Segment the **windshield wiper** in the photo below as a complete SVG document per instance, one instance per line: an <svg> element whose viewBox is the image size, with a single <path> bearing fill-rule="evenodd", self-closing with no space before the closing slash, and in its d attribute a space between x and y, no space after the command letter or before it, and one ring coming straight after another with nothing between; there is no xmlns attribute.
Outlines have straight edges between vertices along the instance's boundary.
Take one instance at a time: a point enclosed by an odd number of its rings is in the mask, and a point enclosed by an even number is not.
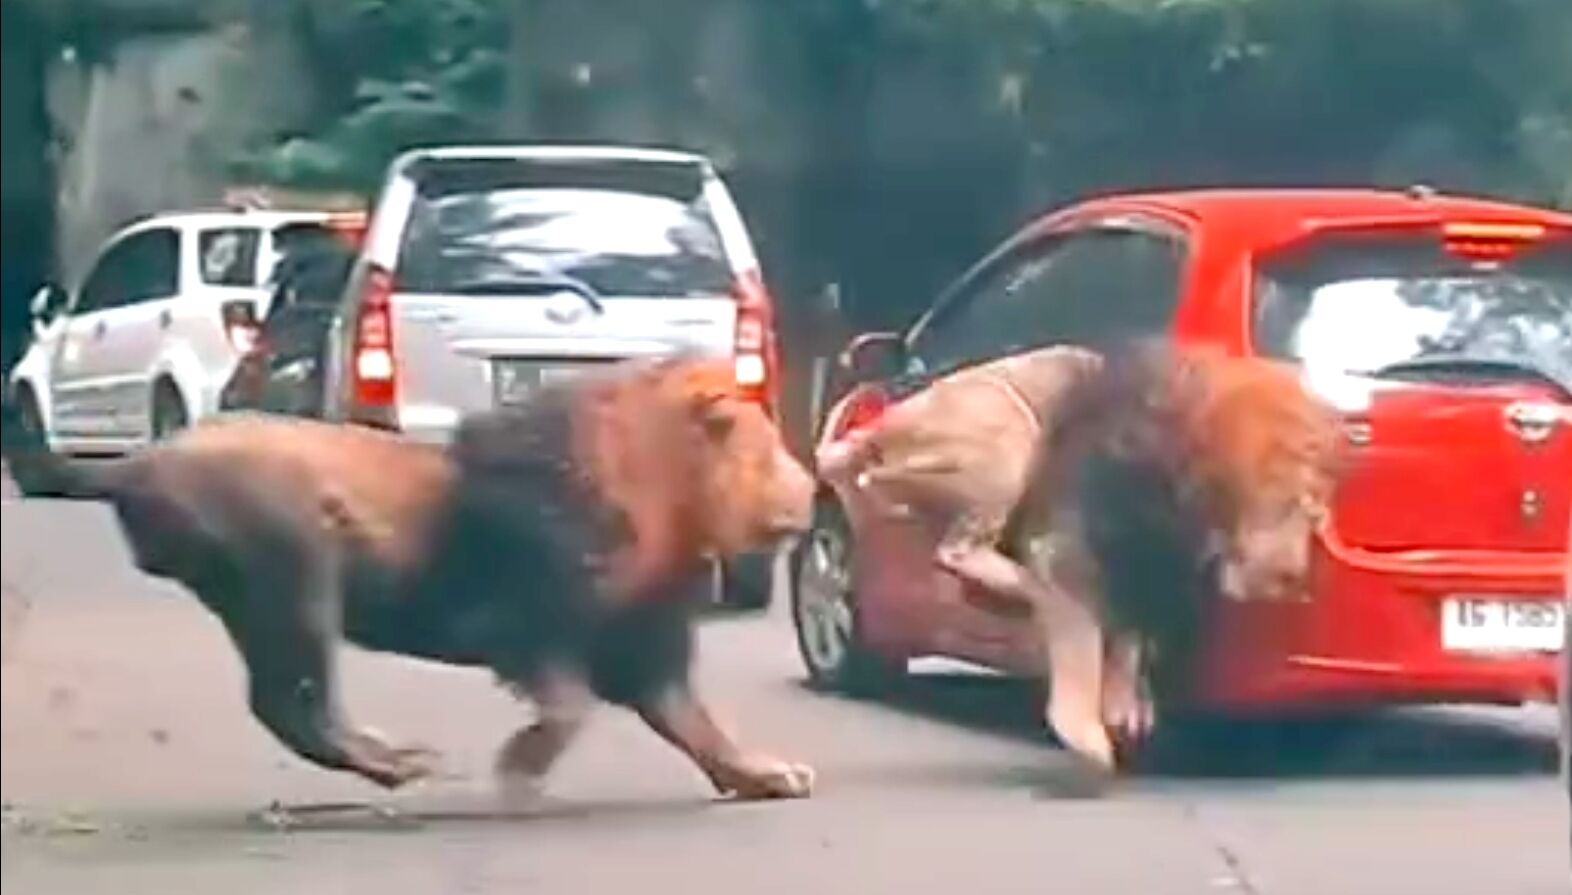
<svg viewBox="0 0 1572 895"><path fill-rule="evenodd" d="M534 292L545 291L569 291L581 297L598 313L604 313L603 297L586 282L564 274L509 274L505 276L478 278L459 282L453 286L453 291L465 294L501 294L524 291Z"/></svg>
<svg viewBox="0 0 1572 895"><path fill-rule="evenodd" d="M1421 377L1432 375L1478 376L1492 379L1531 380L1550 384L1572 398L1572 383L1565 382L1547 370L1528 362L1512 360L1448 355L1434 355L1399 361L1379 368L1370 375L1378 377Z"/></svg>

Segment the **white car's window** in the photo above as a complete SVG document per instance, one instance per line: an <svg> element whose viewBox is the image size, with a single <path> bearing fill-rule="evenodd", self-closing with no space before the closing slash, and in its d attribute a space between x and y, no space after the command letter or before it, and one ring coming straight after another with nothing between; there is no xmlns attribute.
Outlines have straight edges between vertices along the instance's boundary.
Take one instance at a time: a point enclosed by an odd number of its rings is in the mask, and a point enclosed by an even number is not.
<svg viewBox="0 0 1572 895"><path fill-rule="evenodd" d="M173 295L178 291L179 275L179 237L176 231L165 227L138 232L119 241L101 257L85 280L74 312L79 314L110 309Z"/></svg>
<svg viewBox="0 0 1572 895"><path fill-rule="evenodd" d="M257 285L257 265L261 231L253 227L230 227L203 230L198 237L198 252L199 272L202 282L207 285L245 287Z"/></svg>

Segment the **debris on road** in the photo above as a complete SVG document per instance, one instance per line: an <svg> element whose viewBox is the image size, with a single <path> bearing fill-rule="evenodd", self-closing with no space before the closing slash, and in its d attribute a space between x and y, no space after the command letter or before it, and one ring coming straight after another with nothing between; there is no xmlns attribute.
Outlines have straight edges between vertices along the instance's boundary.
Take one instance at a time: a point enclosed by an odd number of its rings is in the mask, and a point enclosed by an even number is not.
<svg viewBox="0 0 1572 895"><path fill-rule="evenodd" d="M304 827L310 817L332 817L349 818L358 815L392 826L419 826L418 821L387 805L369 802L338 802L291 806L275 800L264 809L251 815L251 820L273 832L287 833Z"/></svg>

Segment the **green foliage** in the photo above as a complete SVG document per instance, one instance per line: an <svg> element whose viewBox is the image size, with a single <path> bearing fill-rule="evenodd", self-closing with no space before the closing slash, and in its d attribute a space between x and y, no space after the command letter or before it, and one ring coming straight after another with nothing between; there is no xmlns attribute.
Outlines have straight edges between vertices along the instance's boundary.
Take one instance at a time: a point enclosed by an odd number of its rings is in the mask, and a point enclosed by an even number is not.
<svg viewBox="0 0 1572 895"><path fill-rule="evenodd" d="M309 134L293 136L236 162L239 174L289 186L373 190L390 160L402 149L425 144L487 139L505 94L509 1L500 0L316 0L302 26L327 94L317 125Z"/></svg>
<svg viewBox="0 0 1572 895"><path fill-rule="evenodd" d="M1545 201L1572 203L1572 3L1553 0L878 0L878 5L926 47L965 45L961 53L981 62L1001 111L1014 115L1041 168L1062 192L1127 184L1279 180L1401 183L1417 179Z"/></svg>
<svg viewBox="0 0 1572 895"><path fill-rule="evenodd" d="M901 132L945 146L959 128L1004 135L1025 158L1025 177L1035 204L1116 187L1227 182L1433 182L1439 185L1572 205L1572 4L1564 0L791 0L713 0L663 6L662 40L700 30L676 19L712 14L719 5L753 3L771 25L768 67L779 69L793 41L804 64L773 75L767 107L791 127L835 140L857 142L853 86L935 70L971 103ZM253 169L285 182L367 186L396 150L416 143L487 138L500 117L508 59L508 16L517 0L298 0L310 4L312 39L327 82L344 88L324 105L319 127L247 160ZM749 133L767 133L755 123L693 120L679 128L748 157L772 146L748 146ZM687 83L661 83L658 77L639 87L679 118L703 119L711 110L686 98ZM634 18L649 6L627 3Z"/></svg>

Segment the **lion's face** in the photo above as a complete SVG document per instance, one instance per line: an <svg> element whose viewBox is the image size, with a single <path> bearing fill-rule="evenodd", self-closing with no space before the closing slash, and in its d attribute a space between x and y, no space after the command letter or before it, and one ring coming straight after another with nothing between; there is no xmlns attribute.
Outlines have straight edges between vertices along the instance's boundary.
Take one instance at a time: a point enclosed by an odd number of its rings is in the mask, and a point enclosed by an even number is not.
<svg viewBox="0 0 1572 895"><path fill-rule="evenodd" d="M1328 513L1329 490L1320 478L1307 470L1299 487L1257 496L1243 507L1219 547L1219 587L1225 597L1234 600L1257 600L1302 599L1309 595L1309 576L1315 532Z"/></svg>
<svg viewBox="0 0 1572 895"><path fill-rule="evenodd" d="M1217 527L1212 546L1218 560L1219 590L1231 600L1307 599L1314 533L1325 517L1342 468L1336 415L1303 386L1296 371L1278 362L1253 357L1231 358L1199 352L1188 358L1187 427L1197 482L1209 493L1210 517Z"/></svg>
<svg viewBox="0 0 1572 895"><path fill-rule="evenodd" d="M733 394L713 394L695 398L691 408L699 452L695 459L701 484L698 509L713 547L725 554L748 552L770 546L784 536L805 531L810 523L815 484L811 474L789 453L778 429L760 406Z"/></svg>

